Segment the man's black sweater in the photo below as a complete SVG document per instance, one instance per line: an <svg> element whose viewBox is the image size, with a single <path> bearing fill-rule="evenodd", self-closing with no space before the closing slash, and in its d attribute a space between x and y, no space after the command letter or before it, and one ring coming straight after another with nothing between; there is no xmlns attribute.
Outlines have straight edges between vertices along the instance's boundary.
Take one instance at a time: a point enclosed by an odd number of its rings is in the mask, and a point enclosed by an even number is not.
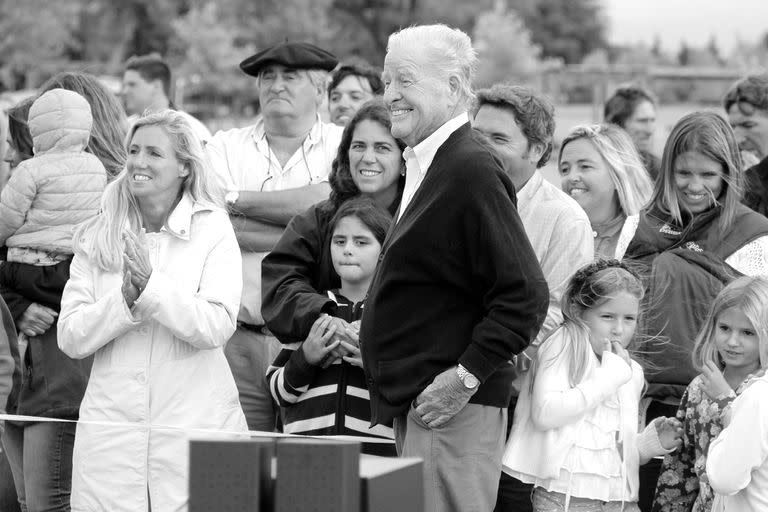
<svg viewBox="0 0 768 512"><path fill-rule="evenodd" d="M753 210L765 216L768 216L768 156L755 165L745 171L745 185L742 203Z"/></svg>
<svg viewBox="0 0 768 512"><path fill-rule="evenodd" d="M370 288L360 334L361 347L371 398L373 424L386 422L406 413L411 402L441 372L460 363L481 381L480 387L469 402L505 408L509 404L513 375L509 361L529 344L543 323L548 303L548 287L517 212L514 187L498 161L466 124L453 133L439 149L421 184L401 217L390 231L383 246L377 271Z"/></svg>

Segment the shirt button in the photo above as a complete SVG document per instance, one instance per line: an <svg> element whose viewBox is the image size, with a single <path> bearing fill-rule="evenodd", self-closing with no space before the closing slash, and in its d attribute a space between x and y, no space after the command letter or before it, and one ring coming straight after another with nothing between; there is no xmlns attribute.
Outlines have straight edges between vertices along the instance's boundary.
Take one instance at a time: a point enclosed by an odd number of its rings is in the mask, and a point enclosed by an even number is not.
<svg viewBox="0 0 768 512"><path fill-rule="evenodd" d="M139 372L137 379L140 384L146 384L147 380L146 374L143 372Z"/></svg>
<svg viewBox="0 0 768 512"><path fill-rule="evenodd" d="M149 245L152 249L153 248L156 246L156 241L154 239L150 239L149 241Z"/></svg>
<svg viewBox="0 0 768 512"><path fill-rule="evenodd" d="M373 378L369 378L368 380L368 384L371 388L374 384L374 380Z"/></svg>

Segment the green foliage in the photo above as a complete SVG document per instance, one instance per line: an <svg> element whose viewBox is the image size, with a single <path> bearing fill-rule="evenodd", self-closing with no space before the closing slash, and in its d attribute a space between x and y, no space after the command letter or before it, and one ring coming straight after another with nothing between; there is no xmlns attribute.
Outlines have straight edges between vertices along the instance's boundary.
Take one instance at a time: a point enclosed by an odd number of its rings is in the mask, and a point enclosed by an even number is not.
<svg viewBox="0 0 768 512"><path fill-rule="evenodd" d="M494 9L480 14L477 18L473 33L473 40L475 47L478 51L480 62L476 81L479 86L486 86L497 82L508 81L525 81L540 69L541 65L540 57L541 49L532 43L530 34L521 18L514 11L506 10L500 1Z"/></svg>
<svg viewBox="0 0 768 512"><path fill-rule="evenodd" d="M604 18L601 6L598 0L513 0L510 5L519 11L526 25L530 31L533 42L542 48L543 57L559 58L568 64L580 63L585 56L597 49L608 47L605 36L607 23Z"/></svg>

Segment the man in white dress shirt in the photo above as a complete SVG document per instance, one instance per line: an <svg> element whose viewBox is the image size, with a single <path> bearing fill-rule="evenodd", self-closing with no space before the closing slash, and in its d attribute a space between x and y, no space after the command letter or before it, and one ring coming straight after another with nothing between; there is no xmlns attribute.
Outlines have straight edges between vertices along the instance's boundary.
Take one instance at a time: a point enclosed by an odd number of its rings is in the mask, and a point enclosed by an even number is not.
<svg viewBox="0 0 768 512"><path fill-rule="evenodd" d="M537 170L546 164L552 151L552 142L555 125L553 105L546 99L529 88L505 84L499 84L477 92L473 124L474 130L482 135L497 152L516 189L518 212L549 287L549 305L544 324L532 346L534 350L563 320L560 304L562 295L572 275L581 267L591 262L594 257L593 238L589 220L582 208L571 198L555 186L547 182ZM532 511L530 498L532 487L502 473L496 510ZM517 397L513 397L509 410L509 429L512 419ZM526 367L523 363L530 348L520 356L519 370Z"/></svg>
<svg viewBox="0 0 768 512"><path fill-rule="evenodd" d="M246 74L256 77L262 115L250 126L217 132L206 148L214 169L220 176L228 192L226 198L233 212L233 223L243 255L243 292L237 331L228 343L225 351L239 389L241 403L251 430L271 431L275 429L276 413L265 379L266 369L280 349L279 342L265 329L261 311L261 260L272 249L292 217L329 196L330 189L327 178L341 138L342 128L321 122L318 109L325 96L328 73L339 62L333 55L309 43L285 42L266 49L243 61L239 66Z"/></svg>

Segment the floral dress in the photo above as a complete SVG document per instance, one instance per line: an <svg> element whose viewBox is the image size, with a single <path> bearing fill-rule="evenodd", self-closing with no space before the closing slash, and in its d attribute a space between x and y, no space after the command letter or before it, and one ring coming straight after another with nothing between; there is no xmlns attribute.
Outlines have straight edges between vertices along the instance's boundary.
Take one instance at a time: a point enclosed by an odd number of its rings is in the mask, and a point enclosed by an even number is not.
<svg viewBox="0 0 768 512"><path fill-rule="evenodd" d="M702 380L700 375L695 378L687 388L681 400L676 417L683 423L682 446L677 450L665 456L658 481L652 512L710 512L715 494L710 486L705 472L706 464L706 455L711 441L715 439L723 428L721 417L723 411L747 386L751 380L764 374L764 370L760 370L746 378L734 392L719 400L711 399L702 388Z"/></svg>

